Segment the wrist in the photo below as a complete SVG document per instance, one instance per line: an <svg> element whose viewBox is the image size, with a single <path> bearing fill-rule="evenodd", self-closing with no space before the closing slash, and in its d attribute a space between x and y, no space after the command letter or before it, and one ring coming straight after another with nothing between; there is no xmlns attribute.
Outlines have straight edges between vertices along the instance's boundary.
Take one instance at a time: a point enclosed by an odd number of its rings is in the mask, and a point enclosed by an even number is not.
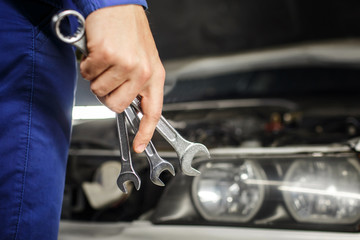
<svg viewBox="0 0 360 240"><path fill-rule="evenodd" d="M79 10L84 16L85 18L90 14L96 10L108 7L126 5L132 4L135 5L139 5L146 9L147 9L148 6L146 0L91 0L93 1L85 0L73 0L75 4Z"/></svg>

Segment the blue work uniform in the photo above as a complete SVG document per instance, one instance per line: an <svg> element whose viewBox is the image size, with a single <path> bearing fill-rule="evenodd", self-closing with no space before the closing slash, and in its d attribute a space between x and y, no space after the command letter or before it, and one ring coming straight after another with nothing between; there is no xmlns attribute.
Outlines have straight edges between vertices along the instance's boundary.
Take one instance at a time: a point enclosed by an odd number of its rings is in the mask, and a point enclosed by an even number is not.
<svg viewBox="0 0 360 240"><path fill-rule="evenodd" d="M0 0L0 145L0 240L7 240L48 240L57 239L64 187L66 164L71 128L71 117L76 81L76 65L73 48L57 39L51 30L50 23L53 14L64 8L75 8L86 16L96 9L109 6L125 4L139 4L146 7L146 0Z"/></svg>

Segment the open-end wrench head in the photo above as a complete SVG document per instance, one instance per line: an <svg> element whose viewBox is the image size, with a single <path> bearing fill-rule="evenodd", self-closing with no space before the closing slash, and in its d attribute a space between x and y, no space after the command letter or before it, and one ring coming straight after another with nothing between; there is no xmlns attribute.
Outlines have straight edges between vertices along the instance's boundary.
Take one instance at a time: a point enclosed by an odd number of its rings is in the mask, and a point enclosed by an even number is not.
<svg viewBox="0 0 360 240"><path fill-rule="evenodd" d="M150 178L153 183L154 184L161 187L165 186L165 185L160 178L157 178L153 176L150 176Z"/></svg>
<svg viewBox="0 0 360 240"><path fill-rule="evenodd" d="M125 193L128 194L127 187L126 189L126 184L125 184L127 181L131 181L134 185L137 191L138 189L139 191L141 183L141 179L135 174L131 172L123 172L125 173L120 173L120 174L117 180L117 184L120 190Z"/></svg>
<svg viewBox="0 0 360 240"><path fill-rule="evenodd" d="M165 184L161 181L159 177L160 177L161 173L166 170L170 172L174 177L175 175L175 171L173 165L166 161L162 162L155 167L154 167L150 173L150 178L152 182L156 185L161 186L165 186Z"/></svg>
<svg viewBox="0 0 360 240"><path fill-rule="evenodd" d="M184 174L188 176L197 176L201 174L201 172L194 168L190 166L191 167L187 166L183 166L182 164L181 168L183 173Z"/></svg>
<svg viewBox="0 0 360 240"><path fill-rule="evenodd" d="M185 151L185 152L182 157L181 162L181 167L182 171L185 175L192 176L196 176L200 175L200 172L191 166L192 162L193 158L194 160L195 155L200 155L201 153L205 155L207 155L208 158L210 158L210 154L208 150L203 144L197 143L192 143Z"/></svg>

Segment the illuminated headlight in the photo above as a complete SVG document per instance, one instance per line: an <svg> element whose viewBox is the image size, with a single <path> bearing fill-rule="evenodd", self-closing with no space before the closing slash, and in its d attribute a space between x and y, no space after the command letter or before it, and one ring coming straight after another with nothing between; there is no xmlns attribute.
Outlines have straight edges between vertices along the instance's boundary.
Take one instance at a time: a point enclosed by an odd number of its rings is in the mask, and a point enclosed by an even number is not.
<svg viewBox="0 0 360 240"><path fill-rule="evenodd" d="M197 208L202 216L208 220L235 222L248 222L254 217L259 210L264 200L265 194L265 185L248 185L246 180L265 180L265 175L261 167L252 161L244 161L239 163L208 163L203 165L199 168L201 175L195 178L192 187L192 195Z"/></svg>
<svg viewBox="0 0 360 240"><path fill-rule="evenodd" d="M297 160L292 163L285 176L283 184L279 186L279 190L282 191L287 207L295 219L300 222L335 224L348 224L353 223L360 219L360 166L356 159L350 159L346 161L341 161L334 159L330 159L326 161L313 159L311 160Z"/></svg>

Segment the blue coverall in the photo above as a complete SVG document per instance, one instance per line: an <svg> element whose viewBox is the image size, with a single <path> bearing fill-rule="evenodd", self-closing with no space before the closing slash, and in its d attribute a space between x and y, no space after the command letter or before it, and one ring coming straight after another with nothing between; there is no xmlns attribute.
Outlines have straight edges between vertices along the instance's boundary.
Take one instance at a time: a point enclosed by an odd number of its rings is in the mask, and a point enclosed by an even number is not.
<svg viewBox="0 0 360 240"><path fill-rule="evenodd" d="M73 48L67 44L60 42L51 31L49 23L53 14L64 8L75 8L86 16L96 9L108 6L133 3L146 6L145 0L0 0L0 140L0 240L12 239L37 240L50 240L57 239L64 187L66 165L71 127L71 117L76 79L76 66Z"/></svg>

